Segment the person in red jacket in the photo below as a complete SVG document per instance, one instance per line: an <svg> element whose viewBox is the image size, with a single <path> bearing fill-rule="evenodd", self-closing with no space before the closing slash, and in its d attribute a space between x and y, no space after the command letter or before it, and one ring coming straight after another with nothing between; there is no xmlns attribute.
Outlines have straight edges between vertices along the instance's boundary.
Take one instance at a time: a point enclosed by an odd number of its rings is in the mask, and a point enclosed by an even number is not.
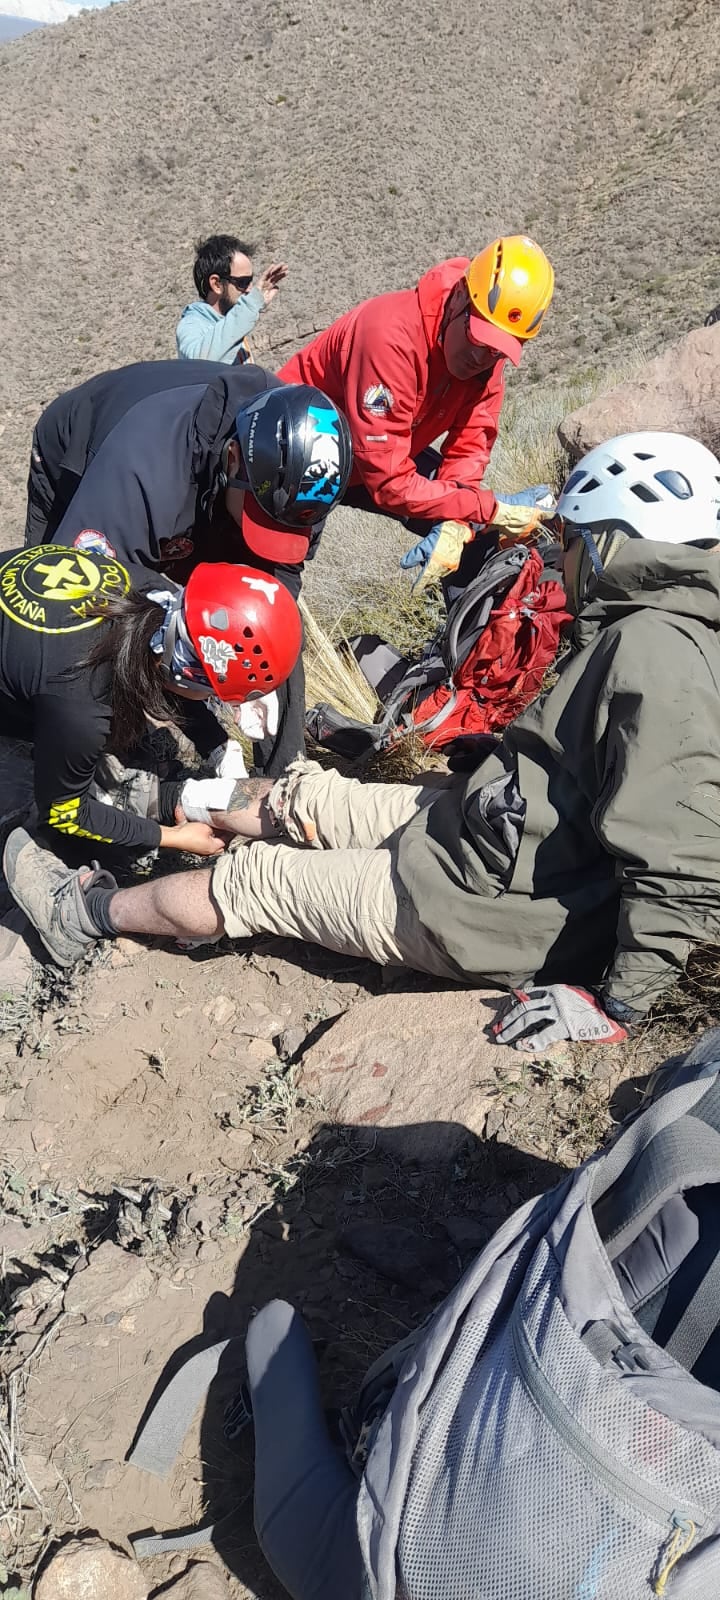
<svg viewBox="0 0 720 1600"><path fill-rule="evenodd" d="M354 469L351 485L363 485L374 508L409 522L494 524L514 538L530 533L542 518L537 508L500 502L482 482L496 436L503 396L505 360L518 366L525 341L536 337L553 293L554 271L540 247L524 235L499 238L473 259L454 257L429 270L412 289L374 297L344 315L296 355L278 372L282 380L320 385L348 417L353 443ZM439 464L432 480L423 473L422 454L444 432ZM349 503L360 503L350 489Z"/></svg>

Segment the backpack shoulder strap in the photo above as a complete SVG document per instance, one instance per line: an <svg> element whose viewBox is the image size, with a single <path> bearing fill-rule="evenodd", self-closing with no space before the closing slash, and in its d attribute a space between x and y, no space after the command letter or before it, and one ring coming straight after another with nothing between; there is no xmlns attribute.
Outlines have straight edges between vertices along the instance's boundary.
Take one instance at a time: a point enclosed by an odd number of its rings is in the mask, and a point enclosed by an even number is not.
<svg viewBox="0 0 720 1600"><path fill-rule="evenodd" d="M498 552L488 559L478 575L454 603L449 611L442 642L442 653L446 668L451 675L455 671L488 622L494 603L508 592L533 554L528 546L518 544Z"/></svg>

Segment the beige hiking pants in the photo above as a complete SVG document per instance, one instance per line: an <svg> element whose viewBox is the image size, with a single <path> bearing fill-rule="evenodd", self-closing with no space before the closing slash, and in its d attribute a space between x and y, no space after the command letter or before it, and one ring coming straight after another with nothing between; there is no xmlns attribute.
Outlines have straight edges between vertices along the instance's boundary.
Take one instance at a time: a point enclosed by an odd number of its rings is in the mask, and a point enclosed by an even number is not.
<svg viewBox="0 0 720 1600"><path fill-rule="evenodd" d="M459 973L420 922L397 872L397 834L416 814L437 799L438 787L363 783L320 768L317 763L298 760L276 783L270 795L270 808L293 843L255 841L227 851L213 868L212 893L230 938L248 938L259 933L298 938L347 955L370 959L382 965L405 965L437 976L458 979Z"/></svg>

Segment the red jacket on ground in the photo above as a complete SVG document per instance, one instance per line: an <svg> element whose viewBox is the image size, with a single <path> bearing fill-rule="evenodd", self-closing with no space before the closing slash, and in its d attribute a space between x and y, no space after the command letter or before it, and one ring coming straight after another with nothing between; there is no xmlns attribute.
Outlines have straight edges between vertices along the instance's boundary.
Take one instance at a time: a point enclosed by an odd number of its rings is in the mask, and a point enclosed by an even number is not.
<svg viewBox="0 0 720 1600"><path fill-rule="evenodd" d="M448 296L467 268L468 258L452 258L426 272L415 288L374 297L345 314L283 366L277 375L286 381L318 385L348 417L356 462L351 482L362 482L379 508L397 516L489 522L495 509L495 495L480 485L495 440L504 391L503 357L485 374L465 381L452 378L445 364L439 334ZM416 472L413 459L447 429L438 477L431 482Z"/></svg>

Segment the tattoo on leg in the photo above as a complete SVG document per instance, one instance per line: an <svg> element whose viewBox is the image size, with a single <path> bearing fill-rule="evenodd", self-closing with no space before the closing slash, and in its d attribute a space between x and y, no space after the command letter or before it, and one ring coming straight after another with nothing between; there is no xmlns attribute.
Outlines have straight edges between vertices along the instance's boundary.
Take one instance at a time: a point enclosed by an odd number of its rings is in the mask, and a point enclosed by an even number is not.
<svg viewBox="0 0 720 1600"><path fill-rule="evenodd" d="M225 809L229 812L245 810L266 798L272 790L274 780L263 778L245 778L238 781L235 785Z"/></svg>

